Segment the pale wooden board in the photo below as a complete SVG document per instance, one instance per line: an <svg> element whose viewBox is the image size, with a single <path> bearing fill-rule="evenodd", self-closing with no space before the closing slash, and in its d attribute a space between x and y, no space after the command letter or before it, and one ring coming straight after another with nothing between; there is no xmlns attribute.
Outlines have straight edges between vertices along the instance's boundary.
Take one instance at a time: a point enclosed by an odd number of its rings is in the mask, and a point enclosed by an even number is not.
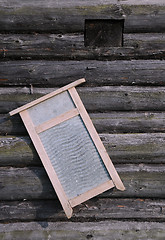
<svg viewBox="0 0 165 240"><path fill-rule="evenodd" d="M78 115L79 115L79 113L77 109L75 108L71 110L62 114L57 117L51 119L37 126L35 129L37 133L40 133L49 129L55 126L56 125L57 125L70 119Z"/></svg>
<svg viewBox="0 0 165 240"><path fill-rule="evenodd" d="M31 119L29 115L28 110L25 110L20 112L20 115L30 136L37 151L46 170L48 175L55 190L57 195L59 198L67 217L70 218L72 215L72 209L68 201L68 199L59 180L47 154L38 135L35 130L35 128Z"/></svg>

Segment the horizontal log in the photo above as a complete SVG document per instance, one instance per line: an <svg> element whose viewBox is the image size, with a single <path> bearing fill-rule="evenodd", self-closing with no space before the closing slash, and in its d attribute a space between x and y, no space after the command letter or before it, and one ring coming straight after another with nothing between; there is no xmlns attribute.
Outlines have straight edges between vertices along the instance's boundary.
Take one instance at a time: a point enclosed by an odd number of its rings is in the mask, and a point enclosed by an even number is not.
<svg viewBox="0 0 165 240"><path fill-rule="evenodd" d="M122 240L132 239L137 240L141 239L146 240L150 239L151 240L162 240L165 236L164 223L152 222L144 222L126 221L122 221L108 220L110 221L88 222L53 222L28 222L30 223L23 222L3 224L0 224L0 235L1 239L9 240L13 239L18 240L40 240L38 239L46 240L48 235L51 239L66 240L88 239L103 240L107 240L111 235L111 239L119 240L124 239Z"/></svg>
<svg viewBox="0 0 165 240"><path fill-rule="evenodd" d="M135 6L140 5L149 5L147 4L151 5L155 5L153 6L158 5L163 5L165 4L164 0L156 0L158 1L152 0L147 1L149 0L138 0L138 2L135 0L119 0L119 2L122 6L122 4L127 5L137 5Z"/></svg>
<svg viewBox="0 0 165 240"><path fill-rule="evenodd" d="M31 32L35 31L40 32L80 32L84 31L84 19L95 18L121 18L124 12L126 17L125 24L125 32L164 32L165 28L164 26L165 16L165 8L164 4L159 3L154 5L147 3L142 5L127 4L125 6L123 2L120 6L118 1L90 1L90 3L77 1L73 3L75 1L70 1L67 3L63 1L57 4L57 3L53 1L49 1L49 4L45 5L42 0L41 0L36 3L23 1L23 3L19 5L16 1L10 5L1 1L0 5L1 9L0 18L1 31L11 32ZM72 2L71 4L68 3Z"/></svg>
<svg viewBox="0 0 165 240"><path fill-rule="evenodd" d="M106 148L108 153L114 162L119 163L136 163L163 163L164 161L164 134L162 133L158 133L154 134L154 133L147 134L143 133L145 134L100 134L101 140L102 138L103 143Z"/></svg>
<svg viewBox="0 0 165 240"><path fill-rule="evenodd" d="M141 49L142 51L146 51L146 53L148 49L150 51L154 50L158 50L158 51L162 49L163 50L165 46L164 44L165 38L165 34L163 33L138 33L134 34L124 34L124 46L127 47L133 47L137 49Z"/></svg>
<svg viewBox="0 0 165 240"><path fill-rule="evenodd" d="M54 190L43 167L14 168L10 167L0 167L0 174L1 178L0 187L1 192L0 199L1 201L8 200L21 200L25 199L29 200L46 199L55 199L57 198ZM165 181L165 175L164 173L165 169L164 165L155 165L157 166L139 164L141 165L128 164L115 166L126 188L125 192L120 191L115 188L107 191L99 196L110 198L118 197L127 198L158 198L163 199L165 196L165 191L164 187Z"/></svg>
<svg viewBox="0 0 165 240"><path fill-rule="evenodd" d="M90 116L95 126L97 131L100 133L148 133L165 132L165 128L164 123L165 119L164 112L112 112L108 113L91 113ZM0 134L3 135L27 135L27 132L21 119L19 115L11 116L10 118L5 114L0 114Z"/></svg>
<svg viewBox="0 0 165 240"><path fill-rule="evenodd" d="M1 161L0 165L3 166L16 166L41 165L41 162L31 141L29 137L14 137L11 136L7 137L0 137L0 149Z"/></svg>
<svg viewBox="0 0 165 240"><path fill-rule="evenodd" d="M21 8L25 6L29 7L38 8L40 7L44 9L45 8L50 8L50 9L55 7L58 8L71 7L84 6L85 3L85 6L94 6L103 2L102 0L91 0L90 2L87 0L80 0L74 1L76 0L68 0L67 2L64 0L57 1L49 0L46 2L42 0L39 0L35 2L33 0L29 0L28 2L25 0L21 1L21 2L18 0L14 0L12 4L8 4L7 6L7 0L1 0L0 2L0 6L3 8L9 7L6 9L11 9L14 7L17 9ZM117 1L119 0L104 0L104 4L117 4ZM160 1L162 0L157 0L158 4ZM144 1L145 3L145 0Z"/></svg>
<svg viewBox="0 0 165 240"><path fill-rule="evenodd" d="M144 134L99 134L107 151L111 158L114 163L154 163L158 164L161 163L165 163L165 143L164 141L165 137L165 133L152 133L148 134L142 133ZM33 146L29 137L21 137L5 136L7 137L0 136L0 153L1 157L0 166L29 166L41 165L39 158Z"/></svg>
<svg viewBox="0 0 165 240"><path fill-rule="evenodd" d="M160 113L156 112L112 112L110 113L91 113L90 116L96 128L99 133L148 133L161 132L165 132L164 122L165 118L163 112Z"/></svg>
<svg viewBox="0 0 165 240"><path fill-rule="evenodd" d="M25 127L18 113L17 115L16 115L9 118L10 117L6 114L0 114L0 135L27 135L27 132Z"/></svg>
<svg viewBox="0 0 165 240"><path fill-rule="evenodd" d="M13 61L1 62L0 67L0 86L30 86L31 83L35 87L39 86L40 87L56 87L63 86L73 81L83 77L86 79L86 83L82 86L86 86L123 85L133 85L156 86L165 86L165 60L148 60L116 61L106 61L87 60L83 61Z"/></svg>
<svg viewBox="0 0 165 240"><path fill-rule="evenodd" d="M165 33L156 33L152 34L146 33L144 34L124 34L124 47L112 48L93 48L84 46L84 34L64 34L66 35L58 34L0 34L0 58L5 60L10 59L28 59L50 59L65 60L70 59L74 60L87 59L103 60L128 59L164 59L165 51Z"/></svg>
<svg viewBox="0 0 165 240"><path fill-rule="evenodd" d="M163 23L165 19L165 13L164 15L165 8L165 4L163 3L158 2L157 4L151 4L150 6L150 1L145 3L141 5L140 3L136 4L136 5L131 3L131 1L127 1L127 5L123 2L121 2L121 7L126 17L125 18L125 27L124 31L127 32L135 32L133 33L140 32L165 32L165 26L163 26Z"/></svg>
<svg viewBox="0 0 165 240"><path fill-rule="evenodd" d="M165 111L165 87L142 87L120 86L121 87L115 86L102 86L104 87L86 88L88 87L78 88L78 91L83 102L88 112L93 112L124 111ZM47 88L35 88L29 87L31 88L26 87L22 88L0 88L0 113L6 113L10 111L36 99L54 90L50 88L46 89Z"/></svg>
<svg viewBox="0 0 165 240"><path fill-rule="evenodd" d="M2 0L0 1L0 5L2 8L9 7L6 9L11 9L14 7L17 9L26 6L28 7L39 8L39 6L43 8L47 8L45 7L52 8L54 7L59 8L70 7L87 6L94 6L103 4L117 4L118 2L122 5L124 2L124 5L149 5L165 5L164 0L157 0L155 3L155 0L146 0L138 0L138 4L136 0L95 0L91 0L90 2L87 0L76 0L78 1L72 0L68 0L67 2L64 0L63 0L56 2L52 0L48 0L48 2L42 1L44 0L39 0L36 2L32 1L34 0L30 0L27 2L26 0L22 0L21 2L18 0L14 0L12 4L8 4L7 6L8 1L6 0Z"/></svg>
<svg viewBox="0 0 165 240"><path fill-rule="evenodd" d="M85 19L97 18L102 19L107 19L112 18L119 19L123 18L123 13L119 6L110 2L107 4L100 4L99 6L97 1L94 1L93 4L85 4L88 2L86 1L81 5L79 0L79 2L69 5L63 2L63 6L58 5L55 1L51 1L45 6L42 1L38 1L35 5L32 1L30 4L26 4L26 2L19 6L13 6L16 4L11 4L6 10L6 5L1 3L0 21L0 25L2 25L1 32L51 32L55 33L72 32L80 32L84 31L84 23Z"/></svg>
<svg viewBox="0 0 165 240"><path fill-rule="evenodd" d="M77 222L81 220L83 222L91 221L112 220L125 220L129 221L133 219L135 220L148 221L165 221L164 208L165 210L165 200L131 199L106 199L94 198L74 208L73 213L72 220ZM23 221L57 221L61 220L65 221L66 217L58 200L36 201L26 201L22 201L0 202L0 221L6 222Z"/></svg>

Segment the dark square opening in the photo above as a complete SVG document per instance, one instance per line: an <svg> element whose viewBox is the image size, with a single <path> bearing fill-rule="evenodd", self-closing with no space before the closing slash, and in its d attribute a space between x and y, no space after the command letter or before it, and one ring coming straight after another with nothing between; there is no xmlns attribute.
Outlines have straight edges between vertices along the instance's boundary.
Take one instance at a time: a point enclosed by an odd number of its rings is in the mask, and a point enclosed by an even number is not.
<svg viewBox="0 0 165 240"><path fill-rule="evenodd" d="M85 46L98 47L122 47L123 45L123 35L124 23L124 19L117 20L111 19L87 19L86 18L85 23L84 42Z"/></svg>

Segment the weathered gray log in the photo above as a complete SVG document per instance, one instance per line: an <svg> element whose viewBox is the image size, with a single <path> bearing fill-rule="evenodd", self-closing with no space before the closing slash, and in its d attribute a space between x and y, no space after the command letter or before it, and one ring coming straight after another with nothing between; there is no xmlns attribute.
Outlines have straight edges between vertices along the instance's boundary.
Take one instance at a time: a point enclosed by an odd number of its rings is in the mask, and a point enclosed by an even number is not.
<svg viewBox="0 0 165 240"><path fill-rule="evenodd" d="M10 136L8 137L0 137L0 154L1 158L0 165L3 166L20 166L37 165L41 165L41 162L31 141L29 137L14 137Z"/></svg>
<svg viewBox="0 0 165 240"><path fill-rule="evenodd" d="M100 133L146 133L165 132L165 128L164 124L165 118L164 112L112 112L108 113L91 113L90 116L95 126L97 131ZM27 135L27 132L21 119L19 115L14 115L16 116L9 117L5 114L0 114L0 134L3 135Z"/></svg>
<svg viewBox="0 0 165 240"><path fill-rule="evenodd" d="M101 139L114 163L155 163L157 164L161 163L165 163L165 133L152 133L148 134L142 133L144 134L100 134ZM1 136L0 139L0 155L1 157L0 166L29 166L41 165L41 161L40 161L38 156L29 137L15 137L9 136L5 137Z"/></svg>
<svg viewBox="0 0 165 240"><path fill-rule="evenodd" d="M33 0L29 0L28 2L25 0L22 1L16 0L11 4L6 4L9 2L6 0L0 0L0 2L1 6L8 9L12 9L14 7L17 9L27 6L26 7L40 8L39 7L43 8L48 8L50 9L54 7L59 8L69 7L86 6L95 6L99 4L100 5L103 1L105 5L106 4L117 4L118 0L103 0L105 1L99 0L91 0L90 2L87 0L76 0L78 1L72 0L68 0L67 2L64 0L57 1L49 0L46 2L43 0L39 0L35 2ZM162 4L161 0L157 0L158 4L160 3ZM145 3L145 0L144 1Z"/></svg>
<svg viewBox="0 0 165 240"><path fill-rule="evenodd" d="M0 174L1 178L0 187L1 192L0 197L0 201L9 200L21 200L25 199L29 200L46 199L55 199L57 198L54 190L43 167L16 168L8 167L0 167ZM115 166L126 188L125 192L120 191L115 188L104 193L99 196L110 198L118 197L129 198L165 198L165 190L164 186L165 182L165 175L164 173L165 169L164 165L158 165L154 166L150 165L142 165L144 164L136 165L132 164L130 165L121 165Z"/></svg>
<svg viewBox="0 0 165 240"><path fill-rule="evenodd" d="M68 240L75 240L79 239L83 240L87 239L104 240L110 239L121 240L125 240L132 239L137 240L141 239L146 240L161 240L165 238L165 234L164 223L152 222L123 221L119 221L109 220L110 221L88 222L83 222L85 223L77 222L31 222L27 223L25 222L21 223L21 222L16 223L0 224L0 235L1 239L8 240L32 240L45 240L49 239Z"/></svg>
<svg viewBox="0 0 165 240"><path fill-rule="evenodd" d="M91 112L90 116L96 128L99 133L148 133L161 132L165 132L165 127L164 125L165 117L163 112L160 113L156 112L113 112L109 113L100 113L102 114L97 113L93 114Z"/></svg>
<svg viewBox="0 0 165 240"><path fill-rule="evenodd" d="M87 202L76 207L73 212L72 221L87 221L110 220L125 220L123 219L131 220L133 219L147 221L165 221L164 209L165 207L165 200L131 199L106 199L94 198L87 201ZM12 221L10 222L19 221L53 221L66 220L66 217L58 200L36 201L27 201L25 200L20 202L16 201L5 202L0 202L0 221L2 222Z"/></svg>
<svg viewBox="0 0 165 240"><path fill-rule="evenodd" d="M70 7L84 6L95 6L103 4L107 5L108 4L118 4L116 3L123 4L123 3L126 5L144 5L144 6L149 4L150 5L165 5L165 4L164 0L157 0L155 3L155 0L146 0L138 0L138 4L136 0L91 0L90 2L87 0L76 0L78 1L73 0L69 0L66 2L65 0L57 1L49 0L46 2L43 0L39 0L36 2L32 1L34 0L29 0L28 2L25 0L22 1L16 0L12 3L14 4L6 4L9 2L6 0L0 0L0 3L2 7L5 7L9 9L12 9L13 5L16 8L21 8L25 6L29 7L33 7L31 6L38 8L39 6L43 8L49 7L47 8L57 7L55 8Z"/></svg>
<svg viewBox="0 0 165 240"><path fill-rule="evenodd" d="M141 50L146 51L147 49L151 51L152 49L155 50L164 49L165 45L164 46L165 37L164 33L145 33L141 34L137 33L135 34L124 34L124 46L127 47L133 47L143 49Z"/></svg>
<svg viewBox="0 0 165 240"><path fill-rule="evenodd" d="M60 34L54 35L56 34L0 34L0 58L5 59L28 59L52 59L63 60L70 59L74 60L87 59L113 60L118 59L164 59L165 49L165 34L161 33L150 34L146 33L147 34L124 34L124 47L112 48L96 48L84 47L84 35L80 34L66 34L64 35Z"/></svg>
<svg viewBox="0 0 165 240"><path fill-rule="evenodd" d="M121 7L123 11L126 16L125 21L125 32L164 32L165 30L165 26L162 26L164 21L165 21L165 15L164 13L165 9L165 5L164 3L160 4L155 2L155 4L151 4L150 6L150 2L146 2L146 5L141 5L140 3L132 4L131 1L127 1L127 4L124 4L124 2L121 2Z"/></svg>
<svg viewBox="0 0 165 240"><path fill-rule="evenodd" d="M142 5L140 6L147 5L155 5L153 6L158 5L165 5L165 4L164 0L156 0L158 1L152 0L147 1L149 0L138 0L138 2L135 0L119 0L119 2L122 6L122 4L127 5L136 5L134 6L138 5Z"/></svg>
<svg viewBox="0 0 165 240"><path fill-rule="evenodd" d="M98 112L119 111L131 111L129 110L136 111L165 111L165 87L142 87L120 86L121 87L115 86L103 86L105 87L86 88L88 87L78 88L78 91L83 102L86 108L89 112L100 111ZM41 88L29 88L25 87L23 88L0 88L0 113L6 113L25 104L26 103L38 98L56 89L49 88L45 89Z"/></svg>
<svg viewBox="0 0 165 240"><path fill-rule="evenodd" d="M42 0L34 4L32 0L30 3L23 2L20 6L17 2L6 7L6 3L1 3L0 25L2 26L1 31L10 32L53 32L57 33L62 32L82 32L84 29L84 23L85 19L98 18L103 19L108 18L113 18L118 19L123 18L123 13L119 6L113 3L115 2L113 1L106 4L102 4L98 5L98 1L94 1L88 4L86 0L83 4L79 2L73 3L75 1L69 1L72 3L69 5L64 2L60 4L54 1L49 1L49 4L45 5Z"/></svg>
<svg viewBox="0 0 165 240"><path fill-rule="evenodd" d="M14 116L10 117L6 114L0 114L0 135L26 135L27 133L27 132L23 123L19 115L20 114L18 114Z"/></svg>
<svg viewBox="0 0 165 240"><path fill-rule="evenodd" d="M130 85L161 86L165 86L165 60L143 60L121 61L105 61L87 60L85 61L13 61L1 62L0 67L0 85L3 86L13 86L11 85L22 86L20 85L28 86L31 84L34 86L44 87L42 86L51 87L57 87L62 86L80 78L85 77L86 83L82 86L86 86L123 85Z"/></svg>
<svg viewBox="0 0 165 240"><path fill-rule="evenodd" d="M82 32L84 29L84 20L88 18L121 18L123 11L126 16L125 27L125 32L163 32L165 29L164 25L165 19L165 8L164 4L159 4L151 5L150 6L148 2L142 6L140 5L133 5L129 2L125 6L123 2L120 6L118 1L91 1L87 3L87 1L83 2L77 1L69 1L69 3L62 1L61 3L54 1L49 1L47 5L41 0L36 3L32 1L27 2L25 0L19 5L17 0L12 4L9 5L5 2L1 0L0 5L1 10L0 19L1 31L12 32L31 32L35 31L42 32Z"/></svg>
<svg viewBox="0 0 165 240"><path fill-rule="evenodd" d="M158 133L154 134L154 133L147 134L143 133L145 134L100 134L100 136L107 150L113 161L117 163L125 162L128 163L133 163L137 162L142 163L157 163L157 159L159 163L164 163L164 147L165 141L164 134L162 133Z"/></svg>

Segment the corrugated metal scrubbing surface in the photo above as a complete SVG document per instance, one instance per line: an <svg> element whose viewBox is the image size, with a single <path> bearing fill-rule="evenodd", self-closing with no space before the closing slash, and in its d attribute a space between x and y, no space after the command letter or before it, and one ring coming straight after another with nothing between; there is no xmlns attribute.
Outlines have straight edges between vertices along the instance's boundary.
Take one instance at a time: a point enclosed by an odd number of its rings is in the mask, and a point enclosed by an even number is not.
<svg viewBox="0 0 165 240"><path fill-rule="evenodd" d="M69 199L77 196L111 179L102 161L94 144L89 135L83 122L82 121L80 115L75 117L57 125L39 134L40 137L45 149L61 183Z"/></svg>

